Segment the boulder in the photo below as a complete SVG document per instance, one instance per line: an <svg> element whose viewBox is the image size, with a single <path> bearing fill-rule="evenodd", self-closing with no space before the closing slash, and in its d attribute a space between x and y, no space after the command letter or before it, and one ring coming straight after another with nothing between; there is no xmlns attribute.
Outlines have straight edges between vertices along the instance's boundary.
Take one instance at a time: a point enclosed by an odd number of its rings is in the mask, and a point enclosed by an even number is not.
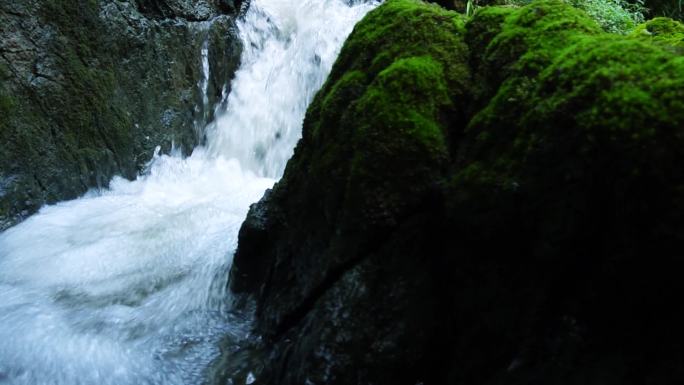
<svg viewBox="0 0 684 385"><path fill-rule="evenodd" d="M683 382L684 335L676 305L684 286L677 268L684 240L684 62L676 48L648 39L607 34L583 12L558 1L541 0L524 7L482 7L468 20L463 15L415 0L389 0L363 18L348 39L328 79L307 112L303 135L281 181L251 210L241 230L229 284L242 304L256 303L256 329L263 341L252 351L262 355L256 377L259 384L666 384Z"/></svg>

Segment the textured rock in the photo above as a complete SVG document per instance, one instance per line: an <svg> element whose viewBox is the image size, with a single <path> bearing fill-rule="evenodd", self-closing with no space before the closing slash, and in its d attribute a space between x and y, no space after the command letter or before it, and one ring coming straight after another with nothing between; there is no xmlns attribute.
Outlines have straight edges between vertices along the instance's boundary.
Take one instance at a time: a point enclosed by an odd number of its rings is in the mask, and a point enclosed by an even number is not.
<svg viewBox="0 0 684 385"><path fill-rule="evenodd" d="M211 109L204 111L203 97L198 84L202 75L200 51L206 40L212 72L208 84L208 107L216 102L238 65L240 44L235 32L234 17L241 3L198 0L153 1L83 0L73 1L51 0L45 1L23 0L0 3L0 106L2 110L0 138L0 179L4 181L0 200L0 229L30 215L43 204L76 197L90 188L105 186L114 174L132 179L151 157L156 145L169 152L172 143L187 154L201 139L196 128L212 117Z"/></svg>
<svg viewBox="0 0 684 385"><path fill-rule="evenodd" d="M281 181L252 209L240 232L238 248L231 273L231 287L245 303L256 302L257 331L264 336L258 384L572 384L681 383L684 375L678 363L684 358L682 317L674 310L684 286L675 267L684 245L684 130L684 62L675 47L639 37L629 38L605 33L586 14L558 1L539 1L523 8L483 7L470 19L414 0L390 0L366 16L347 41L327 81L308 111L301 139Z"/></svg>

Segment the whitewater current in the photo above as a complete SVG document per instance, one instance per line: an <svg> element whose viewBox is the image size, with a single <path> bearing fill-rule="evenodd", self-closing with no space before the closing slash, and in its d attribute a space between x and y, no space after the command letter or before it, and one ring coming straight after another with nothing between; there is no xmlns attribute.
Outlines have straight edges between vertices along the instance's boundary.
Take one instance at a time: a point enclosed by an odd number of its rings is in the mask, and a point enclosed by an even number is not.
<svg viewBox="0 0 684 385"><path fill-rule="evenodd" d="M155 154L146 171L134 181L114 177L107 190L92 191L78 199L44 207L34 216L0 234L0 384L201 384L207 367L219 354L218 342L230 336L235 342L249 337L250 316L229 311L230 295L226 288L227 275L237 243L237 233L248 209L280 177L300 135L305 110L324 81L344 41L356 23L375 4L340 0L252 0L249 10L238 23L244 48L240 67L230 87L231 91L216 107L216 120L202 129L207 145L195 149L191 156ZM203 60L203 80L197 86L205 92L209 70L206 44L198 54Z"/></svg>

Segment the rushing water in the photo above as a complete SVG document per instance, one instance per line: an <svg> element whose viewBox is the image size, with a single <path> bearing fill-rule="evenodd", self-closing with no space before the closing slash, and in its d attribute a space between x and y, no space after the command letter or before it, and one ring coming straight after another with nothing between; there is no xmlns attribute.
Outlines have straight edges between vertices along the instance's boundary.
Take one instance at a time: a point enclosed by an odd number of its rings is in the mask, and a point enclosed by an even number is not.
<svg viewBox="0 0 684 385"><path fill-rule="evenodd" d="M227 274L237 242L237 232L250 204L259 199L281 174L299 136L306 107L323 82L347 34L372 5L340 0L254 0L239 27L245 47L241 66L215 122L206 128L207 144L185 159L177 155L156 155L146 173L133 182L115 177L108 190L92 192L79 199L50 206L18 225L0 234L0 384L200 384L206 367L218 354L217 342L226 335L240 341L249 331L249 320L228 311Z"/></svg>

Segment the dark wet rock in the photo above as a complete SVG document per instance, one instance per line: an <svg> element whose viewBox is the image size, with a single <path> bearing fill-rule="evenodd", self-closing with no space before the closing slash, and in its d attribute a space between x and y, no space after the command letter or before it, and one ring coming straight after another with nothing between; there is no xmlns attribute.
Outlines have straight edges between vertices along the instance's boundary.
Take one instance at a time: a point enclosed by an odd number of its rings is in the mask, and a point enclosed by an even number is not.
<svg viewBox="0 0 684 385"><path fill-rule="evenodd" d="M249 1L235 0L217 0L217 4L220 9L227 13L235 13L240 11L249 4Z"/></svg>
<svg viewBox="0 0 684 385"><path fill-rule="evenodd" d="M556 1L539 1L527 7L484 7L469 19L439 7L411 0L389 0L359 23L345 45L327 81L308 110L301 139L281 181L251 210L241 230L229 284L242 303L256 302L257 332L264 336L256 378L258 384L677 384L683 382L684 337L677 305L684 286L677 267L684 244L684 87L684 62L678 49L662 39L609 35L582 12ZM668 22L668 33L677 33L679 26Z"/></svg>
<svg viewBox="0 0 684 385"><path fill-rule="evenodd" d="M174 145L187 154L201 139L197 129L213 116L212 106L228 91L223 89L237 68L241 48L234 21L237 10L210 0L73 1L51 0L45 1L24 0L0 3L0 110L0 147L0 178L4 178L0 204L0 229L29 215L46 203L77 197L89 188L106 186L113 175L134 178L159 145L164 153ZM211 75L207 87L208 104L204 104L198 84L202 76L200 50L207 41Z"/></svg>
<svg viewBox="0 0 684 385"><path fill-rule="evenodd" d="M210 1L206 0L137 0L137 5L140 12L152 18L162 19L173 18L181 18L193 21L208 20L211 16L216 14L216 8Z"/></svg>

